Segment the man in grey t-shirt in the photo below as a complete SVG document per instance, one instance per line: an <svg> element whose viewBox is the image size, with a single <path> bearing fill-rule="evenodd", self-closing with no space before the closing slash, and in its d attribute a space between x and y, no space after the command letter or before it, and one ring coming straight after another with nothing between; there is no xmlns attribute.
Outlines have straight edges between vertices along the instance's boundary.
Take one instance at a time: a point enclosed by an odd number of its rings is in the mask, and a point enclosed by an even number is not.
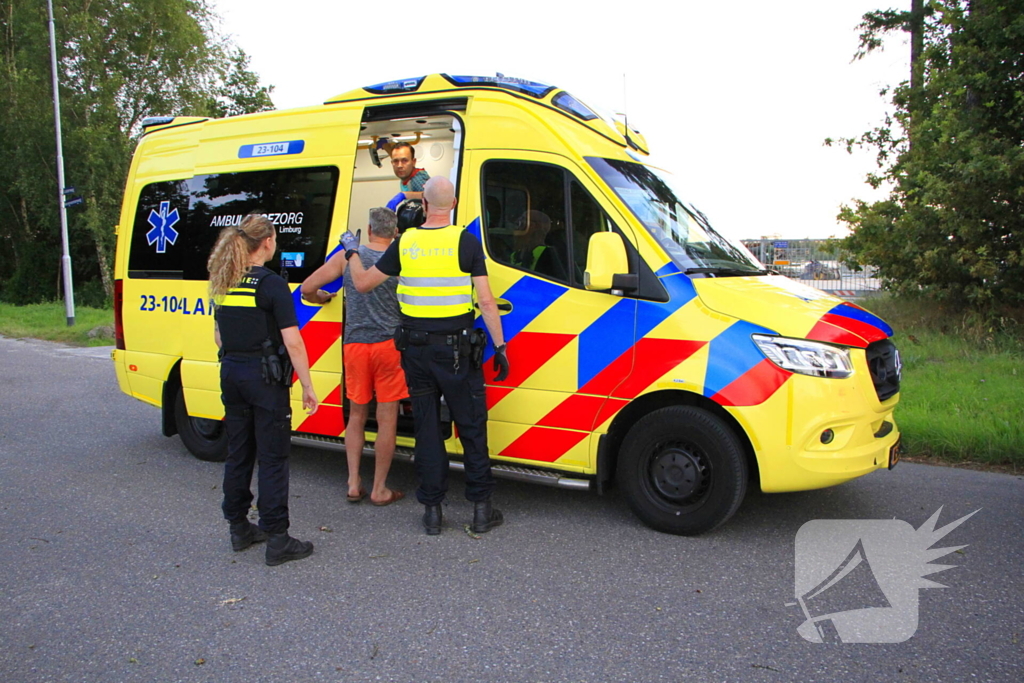
<svg viewBox="0 0 1024 683"><path fill-rule="evenodd" d="M349 471L347 501L359 503L367 494L361 482L359 463L365 440L364 430L371 401L376 398L377 437L374 445L376 465L370 499L375 506L387 505L404 497L404 493L386 488L386 480L394 454L399 400L409 396L399 354L394 345L393 335L400 322L399 307L397 299L397 278L392 277L381 286L369 293L358 293L348 277L344 280L345 302L345 327L342 339L346 394L350 402L350 411L345 433L345 445ZM374 208L369 211L368 243L357 248L364 269L372 267L397 235L396 213L386 208ZM319 288L344 275L347 265L345 250L340 250L302 283L301 292L307 302L324 304L337 295ZM341 240L346 249L358 245L358 236L347 233Z"/></svg>

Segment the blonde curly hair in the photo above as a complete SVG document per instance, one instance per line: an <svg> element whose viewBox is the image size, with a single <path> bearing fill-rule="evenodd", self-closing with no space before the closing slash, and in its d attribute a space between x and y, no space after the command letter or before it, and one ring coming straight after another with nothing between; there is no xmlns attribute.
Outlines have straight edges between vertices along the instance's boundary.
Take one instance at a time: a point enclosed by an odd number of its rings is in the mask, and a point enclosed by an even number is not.
<svg viewBox="0 0 1024 683"><path fill-rule="evenodd" d="M243 218L239 225L226 227L222 229L208 259L207 266L209 273L209 294L219 304L227 292L238 285L242 278L250 269L249 256L259 248L263 241L275 234L275 228L269 219L259 214L249 214Z"/></svg>

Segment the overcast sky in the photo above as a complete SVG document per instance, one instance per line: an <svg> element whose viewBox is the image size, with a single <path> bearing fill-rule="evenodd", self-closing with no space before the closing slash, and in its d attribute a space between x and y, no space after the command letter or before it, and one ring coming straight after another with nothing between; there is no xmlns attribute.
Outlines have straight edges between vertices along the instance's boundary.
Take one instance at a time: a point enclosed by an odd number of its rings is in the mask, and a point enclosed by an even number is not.
<svg viewBox="0 0 1024 683"><path fill-rule="evenodd" d="M272 98L279 109L313 105L360 86L432 73L517 76L560 86L591 106L628 113L630 125L646 135L654 163L677 174L691 201L722 231L739 239L778 234L786 238L842 236L847 232L834 218L843 202L880 197L863 182L874 166L873 155L823 147L825 137L856 136L881 122L887 107L878 90L906 79L910 51L904 40L891 39L884 52L850 63L857 46L857 25L865 12L895 5L869 0L795 0L783 3L631 0L623 3L561 3L545 0L360 3L319 0L212 0L222 22L220 28L251 56L251 68L275 88Z"/></svg>

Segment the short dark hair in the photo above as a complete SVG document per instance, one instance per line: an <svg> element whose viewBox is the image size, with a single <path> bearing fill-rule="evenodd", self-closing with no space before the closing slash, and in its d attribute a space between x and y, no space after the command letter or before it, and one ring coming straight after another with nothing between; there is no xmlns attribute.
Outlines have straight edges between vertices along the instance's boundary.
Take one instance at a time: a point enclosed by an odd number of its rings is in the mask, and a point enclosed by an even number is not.
<svg viewBox="0 0 1024 683"><path fill-rule="evenodd" d="M395 151L402 148L408 148L413 159L416 159L415 149L412 145L404 141L396 143L392 148L391 153L392 157Z"/></svg>

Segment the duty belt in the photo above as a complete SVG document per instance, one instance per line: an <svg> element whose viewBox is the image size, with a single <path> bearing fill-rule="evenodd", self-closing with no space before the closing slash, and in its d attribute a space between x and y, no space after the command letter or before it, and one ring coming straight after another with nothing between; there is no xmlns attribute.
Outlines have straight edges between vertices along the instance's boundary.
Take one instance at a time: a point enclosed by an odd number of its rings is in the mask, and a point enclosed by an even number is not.
<svg viewBox="0 0 1024 683"><path fill-rule="evenodd" d="M261 358L263 355L262 351L227 351L223 353L223 357L234 358Z"/></svg>
<svg viewBox="0 0 1024 683"><path fill-rule="evenodd" d="M410 346L422 346L431 344L444 345L452 347L454 369L458 371L460 363L460 355L472 356L473 365L477 368L481 366L484 347L486 343L486 335L481 329L473 328L441 333L413 330L400 325L395 334L395 346L400 351L404 351Z"/></svg>
<svg viewBox="0 0 1024 683"><path fill-rule="evenodd" d="M451 346L459 344L464 332L460 330L460 331L449 333L427 333L425 344L442 344ZM415 341L411 342L415 344Z"/></svg>

